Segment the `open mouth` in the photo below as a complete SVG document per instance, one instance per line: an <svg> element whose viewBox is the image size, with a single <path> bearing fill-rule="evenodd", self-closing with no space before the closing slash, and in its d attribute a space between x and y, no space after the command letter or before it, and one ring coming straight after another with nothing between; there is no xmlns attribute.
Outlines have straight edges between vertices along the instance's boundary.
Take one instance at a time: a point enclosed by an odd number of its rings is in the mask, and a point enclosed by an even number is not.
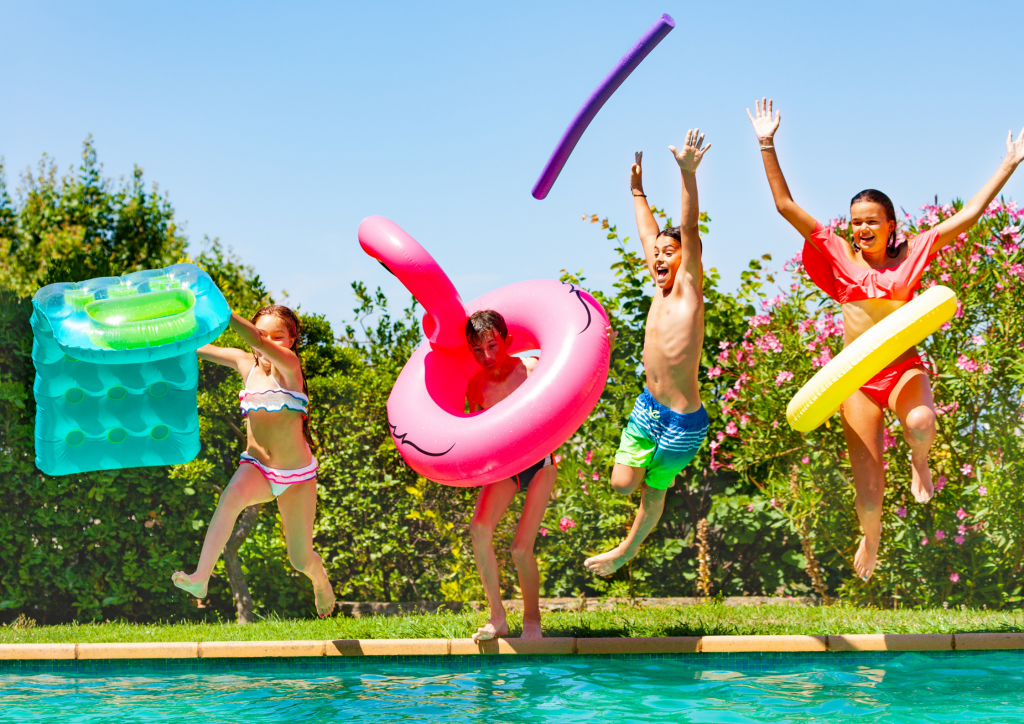
<svg viewBox="0 0 1024 724"><path fill-rule="evenodd" d="M656 279L660 281L667 279L668 274L669 270L666 266L656 266L655 271Z"/></svg>

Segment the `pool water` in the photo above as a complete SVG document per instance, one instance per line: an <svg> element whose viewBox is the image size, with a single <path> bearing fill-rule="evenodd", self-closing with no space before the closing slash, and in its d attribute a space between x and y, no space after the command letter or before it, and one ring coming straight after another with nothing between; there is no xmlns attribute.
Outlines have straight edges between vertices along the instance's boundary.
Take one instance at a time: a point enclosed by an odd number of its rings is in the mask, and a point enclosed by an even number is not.
<svg viewBox="0 0 1024 724"><path fill-rule="evenodd" d="M1024 720L1024 651L998 652L767 654L721 654L614 657L402 657L341 659L90 662L0 662L0 722L156 722L169 721L238 722L455 722L818 722L1007 722Z"/></svg>

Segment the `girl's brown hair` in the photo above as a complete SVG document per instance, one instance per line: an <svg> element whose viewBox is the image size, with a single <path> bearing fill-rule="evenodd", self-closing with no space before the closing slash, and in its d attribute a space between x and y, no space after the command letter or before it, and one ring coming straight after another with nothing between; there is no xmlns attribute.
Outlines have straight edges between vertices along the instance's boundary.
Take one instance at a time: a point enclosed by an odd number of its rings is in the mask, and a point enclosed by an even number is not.
<svg viewBox="0 0 1024 724"><path fill-rule="evenodd" d="M280 305L268 305L257 310L250 320L254 325L262 316L273 316L284 322L289 329L289 333L293 336L293 342L289 349L299 358L300 373L302 377L302 392L308 396L308 391L299 350L301 323L295 312L286 306ZM303 417L303 434L312 451L315 446L309 428L308 415ZM254 352L254 360L257 357Z"/></svg>

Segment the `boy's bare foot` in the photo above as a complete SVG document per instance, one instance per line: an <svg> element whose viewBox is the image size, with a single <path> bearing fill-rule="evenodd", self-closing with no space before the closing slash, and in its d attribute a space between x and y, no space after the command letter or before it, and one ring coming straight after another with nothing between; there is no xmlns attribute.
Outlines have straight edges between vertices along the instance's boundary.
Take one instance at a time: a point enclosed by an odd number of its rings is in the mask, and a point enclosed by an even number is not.
<svg viewBox="0 0 1024 724"><path fill-rule="evenodd" d="M333 613L336 603L336 598L331 584L325 574L322 584L314 584L314 590L316 610L321 619Z"/></svg>
<svg viewBox="0 0 1024 724"><path fill-rule="evenodd" d="M529 619L524 616L523 623L523 630L520 637L522 639L539 639L543 638L542 628L540 619Z"/></svg>
<svg viewBox="0 0 1024 724"><path fill-rule="evenodd" d="M584 563L585 568L597 575L603 577L611 575L629 560L622 549L622 545L602 554L586 559Z"/></svg>
<svg viewBox="0 0 1024 724"><path fill-rule="evenodd" d="M930 470L928 463L927 454L924 454L919 461L916 455L911 455L912 473L912 480L911 491L915 499L919 503L928 503L934 494L934 487Z"/></svg>
<svg viewBox="0 0 1024 724"><path fill-rule="evenodd" d="M196 574L189 575L181 571L172 574L172 583L176 586L199 599L203 599L207 597L208 583L208 579L204 580L199 579Z"/></svg>
<svg viewBox="0 0 1024 724"><path fill-rule="evenodd" d="M865 534L862 539L854 559L854 568L857 574L861 579L866 581L870 579L875 569L877 561L877 554L880 537L880 530L871 536Z"/></svg>
<svg viewBox="0 0 1024 724"><path fill-rule="evenodd" d="M493 619L478 629L478 630L472 637L473 642L477 643L499 637L507 636L509 632L506 619L497 620Z"/></svg>

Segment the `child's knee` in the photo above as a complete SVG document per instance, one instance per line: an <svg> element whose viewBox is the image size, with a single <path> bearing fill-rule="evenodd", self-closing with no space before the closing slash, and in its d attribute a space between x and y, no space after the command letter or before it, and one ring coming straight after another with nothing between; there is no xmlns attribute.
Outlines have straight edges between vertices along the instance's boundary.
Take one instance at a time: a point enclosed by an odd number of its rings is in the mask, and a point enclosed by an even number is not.
<svg viewBox="0 0 1024 724"><path fill-rule="evenodd" d="M518 569L531 562L534 558L533 545L528 546L524 543L515 539L511 548L511 558Z"/></svg>
<svg viewBox="0 0 1024 724"><path fill-rule="evenodd" d="M491 540L493 533L490 526L474 517L471 521L469 527L470 536L474 543L485 543Z"/></svg>
<svg viewBox="0 0 1024 724"><path fill-rule="evenodd" d="M934 434L936 418L934 411L926 406L920 406L913 409L908 413L906 421L906 431L911 435L919 439Z"/></svg>
<svg viewBox="0 0 1024 724"><path fill-rule="evenodd" d="M642 472L628 466L622 465L616 465L613 469L610 481L611 486L616 493L623 495L630 495L638 488L642 479Z"/></svg>

